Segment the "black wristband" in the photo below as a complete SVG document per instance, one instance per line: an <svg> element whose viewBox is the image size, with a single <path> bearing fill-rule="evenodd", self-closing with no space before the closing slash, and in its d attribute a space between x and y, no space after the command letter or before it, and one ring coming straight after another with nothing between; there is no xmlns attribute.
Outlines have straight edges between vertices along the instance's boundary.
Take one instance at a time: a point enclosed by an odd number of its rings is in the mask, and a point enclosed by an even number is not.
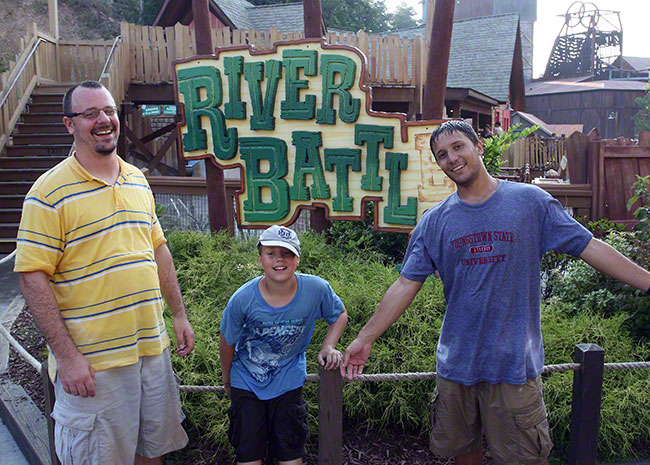
<svg viewBox="0 0 650 465"><path fill-rule="evenodd" d="M646 292L646 295L650 296L650 286Z"/></svg>

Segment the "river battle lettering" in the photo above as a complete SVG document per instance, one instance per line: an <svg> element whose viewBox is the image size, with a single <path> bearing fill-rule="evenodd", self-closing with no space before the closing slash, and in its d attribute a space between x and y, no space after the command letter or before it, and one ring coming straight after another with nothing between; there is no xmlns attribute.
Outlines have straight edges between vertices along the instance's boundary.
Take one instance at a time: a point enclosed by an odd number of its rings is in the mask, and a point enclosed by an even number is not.
<svg viewBox="0 0 650 465"><path fill-rule="evenodd" d="M374 218L381 228L407 231L413 228L424 207L428 208L453 191L449 183L433 180L430 154L416 144L411 134L431 132L431 124L403 131L404 120L395 115L377 115L370 111L369 90L362 81L365 63L358 50L311 41L277 43L276 49L268 52L254 52L250 48L236 47L217 49L216 56L201 56L174 62L176 97L183 110L184 120L180 128L183 156L187 159L211 157L222 168L240 167L242 189L237 193L238 223L244 227L259 227L271 224L289 224L296 218L298 209L316 204L326 208L331 219L361 219L365 217L364 202L373 201L378 208ZM419 159L408 164L414 153ZM405 176L417 182L406 184Z"/></svg>

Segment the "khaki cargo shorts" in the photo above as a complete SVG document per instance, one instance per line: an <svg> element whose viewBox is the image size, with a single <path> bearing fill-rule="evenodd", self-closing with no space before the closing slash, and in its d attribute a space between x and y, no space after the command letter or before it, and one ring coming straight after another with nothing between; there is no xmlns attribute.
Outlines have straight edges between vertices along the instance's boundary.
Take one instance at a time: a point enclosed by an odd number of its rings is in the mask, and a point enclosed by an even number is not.
<svg viewBox="0 0 650 465"><path fill-rule="evenodd" d="M161 355L141 357L138 362L132 365L95 372L95 396L84 398L67 394L63 389L58 377L54 384L56 399L52 415L55 421L55 448L62 465L78 464L89 465L133 465L135 454L150 458L154 458L184 447L189 440L181 425L184 417L180 404L179 389L171 365L168 347Z"/></svg>
<svg viewBox="0 0 650 465"><path fill-rule="evenodd" d="M494 462L501 465L530 464L540 464L546 460L552 447L545 406L543 401L541 377L530 379L524 385L496 384L481 382L471 386L467 386L449 381L438 377L431 410L430 448L435 454L448 458L478 450L482 444L482 433L484 433Z"/></svg>

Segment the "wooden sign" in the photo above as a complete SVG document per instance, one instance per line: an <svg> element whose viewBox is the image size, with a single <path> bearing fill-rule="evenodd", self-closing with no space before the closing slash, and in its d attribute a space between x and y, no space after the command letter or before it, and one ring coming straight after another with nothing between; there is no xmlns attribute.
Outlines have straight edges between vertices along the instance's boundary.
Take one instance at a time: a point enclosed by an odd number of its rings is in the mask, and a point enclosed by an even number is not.
<svg viewBox="0 0 650 465"><path fill-rule="evenodd" d="M376 229L409 232L424 211L444 199L455 190L455 186L438 167L429 148L429 135L441 121L406 122L404 114L371 111L370 89L365 84L367 73L365 57L357 48L329 45L320 40L307 40L279 42L272 51L256 51L248 46L218 48L215 55L194 57L175 62L175 94L183 120L179 125L182 154L187 160L209 157L222 168L239 168L241 172L241 188L237 194L237 220L240 227L262 228L272 224L288 225L294 222L302 208L326 207L328 219L362 220L368 202L375 202L375 225Z"/></svg>

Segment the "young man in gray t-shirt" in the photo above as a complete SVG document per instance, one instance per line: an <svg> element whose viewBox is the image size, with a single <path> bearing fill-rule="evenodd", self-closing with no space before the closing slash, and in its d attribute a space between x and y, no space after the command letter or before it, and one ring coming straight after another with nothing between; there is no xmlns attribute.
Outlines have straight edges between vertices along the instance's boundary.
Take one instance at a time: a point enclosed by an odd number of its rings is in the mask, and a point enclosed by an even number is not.
<svg viewBox="0 0 650 465"><path fill-rule="evenodd" d="M481 439L484 432L495 464L521 463L546 464L552 444L549 435L540 377L544 363L541 328L540 261L546 251L554 250L579 257L598 270L644 291L650 291L650 274L598 239L569 216L549 194L534 186L497 180L488 174L482 161L483 147L472 127L466 123L454 120L442 124L431 135L431 147L438 166L456 183L457 192L426 212L414 230L405 257L400 277L388 290L374 314L345 352L341 373L351 379L360 374L369 356L372 344L408 307L428 276L437 271L443 282L447 308L436 353L438 377L432 410L431 449L443 457L454 457L458 465L480 465L483 454Z"/></svg>

